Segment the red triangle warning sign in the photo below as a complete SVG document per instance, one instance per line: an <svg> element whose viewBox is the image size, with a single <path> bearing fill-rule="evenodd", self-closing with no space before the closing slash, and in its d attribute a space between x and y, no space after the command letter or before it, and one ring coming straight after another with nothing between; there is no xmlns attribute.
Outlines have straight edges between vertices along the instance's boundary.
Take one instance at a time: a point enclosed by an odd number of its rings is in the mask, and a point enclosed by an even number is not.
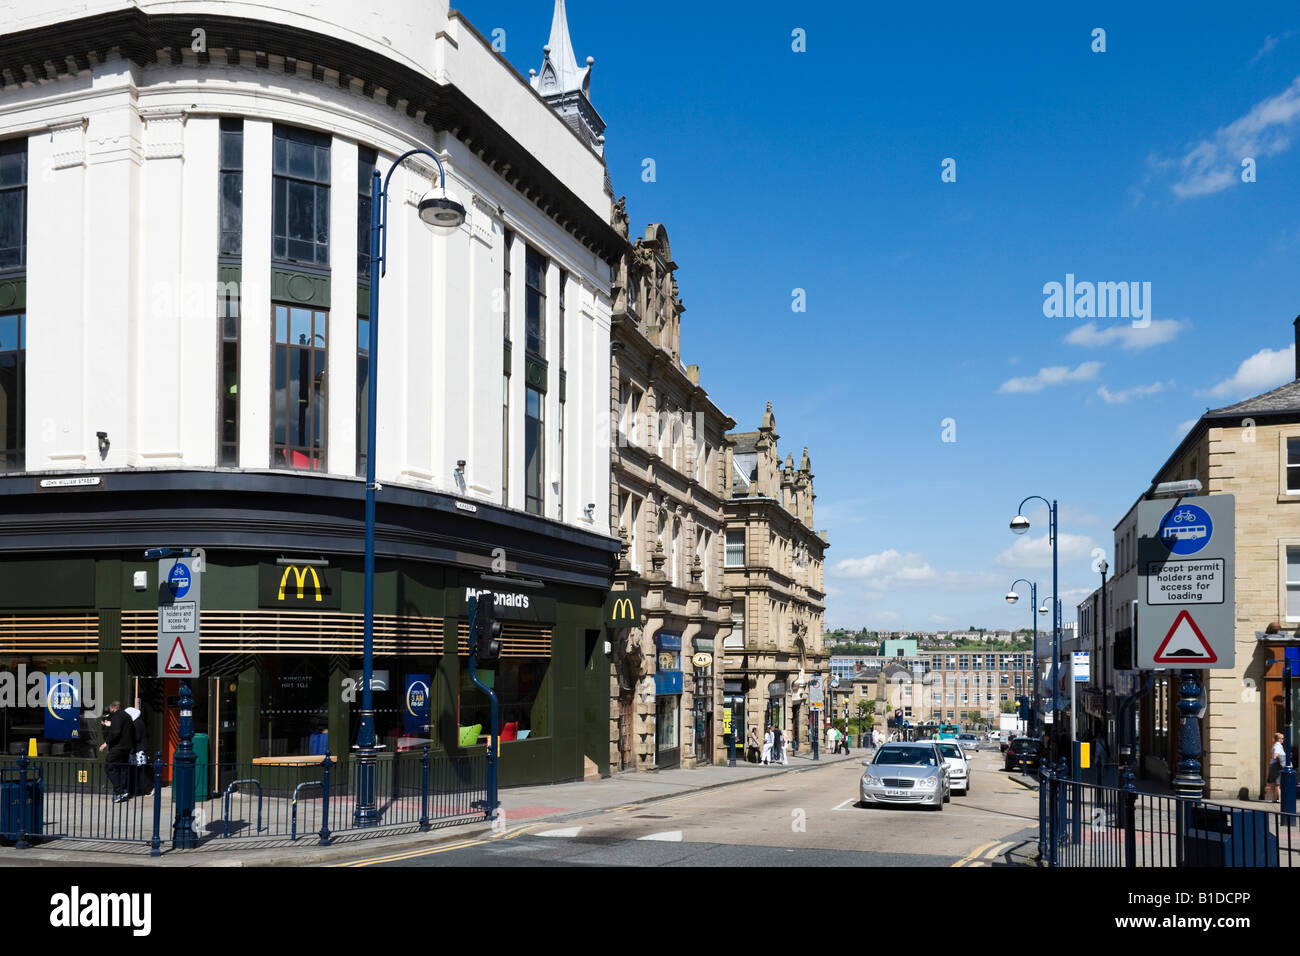
<svg viewBox="0 0 1300 956"><path fill-rule="evenodd" d="M167 674L193 675L193 669L186 654L181 638L177 637L169 656L165 668Z"/></svg>
<svg viewBox="0 0 1300 956"><path fill-rule="evenodd" d="M1217 662L1218 657L1187 610L1182 610L1175 620L1168 633L1154 655L1154 663L1159 664L1209 664Z"/></svg>

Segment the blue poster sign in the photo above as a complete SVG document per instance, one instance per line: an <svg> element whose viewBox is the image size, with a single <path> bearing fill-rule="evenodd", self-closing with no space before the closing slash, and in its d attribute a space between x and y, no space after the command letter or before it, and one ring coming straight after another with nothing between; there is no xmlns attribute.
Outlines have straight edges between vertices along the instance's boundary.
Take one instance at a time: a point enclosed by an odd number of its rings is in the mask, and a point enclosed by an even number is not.
<svg viewBox="0 0 1300 956"><path fill-rule="evenodd" d="M657 653L657 664L655 676L656 694L661 696L682 694L683 680L681 670L681 657L682 635L678 633L661 632L656 635Z"/></svg>
<svg viewBox="0 0 1300 956"><path fill-rule="evenodd" d="M1159 537L1162 542L1173 554L1186 555L1197 553L1210 543L1213 533L1213 522L1206 510L1193 504L1182 503L1166 514L1160 524Z"/></svg>
<svg viewBox="0 0 1300 956"><path fill-rule="evenodd" d="M430 674L408 674L405 678L405 689L403 703L404 730L407 735L418 736L425 736L429 734L431 721Z"/></svg>
<svg viewBox="0 0 1300 956"><path fill-rule="evenodd" d="M80 738L81 682L79 674L47 674L46 679L46 705L44 713L44 738L52 740L72 740Z"/></svg>

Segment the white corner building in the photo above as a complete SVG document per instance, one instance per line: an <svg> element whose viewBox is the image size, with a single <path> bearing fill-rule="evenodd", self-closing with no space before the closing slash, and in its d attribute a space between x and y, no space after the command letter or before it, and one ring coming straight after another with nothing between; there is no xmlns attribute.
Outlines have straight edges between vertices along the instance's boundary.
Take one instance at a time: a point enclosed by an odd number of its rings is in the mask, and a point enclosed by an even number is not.
<svg viewBox="0 0 1300 956"><path fill-rule="evenodd" d="M445 0L0 0L0 578L0 619L31 616L24 626L0 623L0 652L105 669L111 691L152 675L149 591L133 586L145 546L200 546L206 548L203 695L236 685L241 722L288 678L302 676L321 726L292 728L267 716L221 736L222 760L294 751L326 726L339 753L356 715L328 692L358 659L367 387L377 383L378 623L395 685L404 670L441 674L435 737L446 743L476 719L459 687L465 590L491 571L533 582L531 612L507 623L502 712L530 735L503 749L503 782L572 779L608 766L607 720L591 744L580 722L587 684L602 715L608 708L608 673L586 677L619 547L608 528L611 280L628 242L613 227L601 121L590 101L590 70L575 63L563 1L559 0L538 90ZM439 235L416 216L418 200L437 184L435 164L416 155L392 176L376 358L368 353L371 172L416 146L432 150L446 168L446 189L468 211L463 226ZM265 580L303 555L325 568L316 596L267 597ZM36 562L48 583L91 573L91 594L29 581L19 569Z"/></svg>

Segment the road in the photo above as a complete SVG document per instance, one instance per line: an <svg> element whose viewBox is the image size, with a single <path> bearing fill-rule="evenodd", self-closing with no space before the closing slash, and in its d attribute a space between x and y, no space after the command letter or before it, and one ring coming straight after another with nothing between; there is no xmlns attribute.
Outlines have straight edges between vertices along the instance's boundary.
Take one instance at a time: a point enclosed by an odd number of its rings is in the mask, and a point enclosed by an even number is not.
<svg viewBox="0 0 1300 956"><path fill-rule="evenodd" d="M955 795L940 813L916 807L861 807L856 796L861 761L821 766L729 786L564 819L512 825L509 820L492 836L377 855L360 850L355 860L333 865L354 866L810 866L986 866L1000 864L1009 849L1037 837L1037 795L1009 780L995 745L973 756L972 793L968 796Z"/></svg>

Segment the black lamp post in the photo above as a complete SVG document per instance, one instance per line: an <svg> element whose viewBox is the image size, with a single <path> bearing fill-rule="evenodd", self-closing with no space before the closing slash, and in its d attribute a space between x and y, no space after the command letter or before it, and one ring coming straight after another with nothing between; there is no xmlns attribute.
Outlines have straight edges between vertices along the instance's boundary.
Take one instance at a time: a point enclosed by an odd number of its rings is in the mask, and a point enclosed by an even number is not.
<svg viewBox="0 0 1300 956"><path fill-rule="evenodd" d="M359 827L377 825L381 816L376 802L376 776L377 762L372 691L375 546L376 436L377 421L379 293L380 277L386 273L387 201L391 176L407 158L419 154L431 159L438 168L439 184L419 201L418 212L420 219L437 230L445 232L455 230L465 219L465 207L446 196L444 169L438 157L428 149L414 148L397 157L383 179L377 166L373 169L370 244L369 361L368 376L363 633L363 696L356 756L357 779L354 824Z"/></svg>

